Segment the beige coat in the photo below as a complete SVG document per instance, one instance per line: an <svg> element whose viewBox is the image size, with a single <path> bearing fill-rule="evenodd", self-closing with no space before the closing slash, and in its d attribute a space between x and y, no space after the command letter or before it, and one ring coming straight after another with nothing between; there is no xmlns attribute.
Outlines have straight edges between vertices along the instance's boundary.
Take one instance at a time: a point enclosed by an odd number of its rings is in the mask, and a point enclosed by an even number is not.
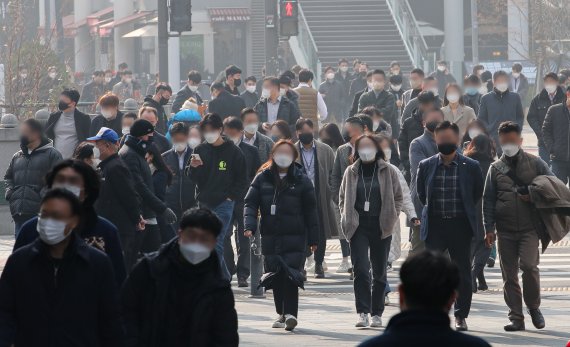
<svg viewBox="0 0 570 347"><path fill-rule="evenodd" d="M456 115L453 114L449 105L442 108L441 109L444 115L444 120L457 124L460 130L460 136L463 137L468 125L472 120L477 119L474 111L472 107L466 106L459 106L458 110Z"/></svg>
<svg viewBox="0 0 570 347"><path fill-rule="evenodd" d="M331 185L331 175L334 163L334 153L331 147L319 141L315 141L317 156L318 169L319 185L317 193L317 199L319 200L321 209L319 213L320 218L319 222L324 231L327 239L338 238L340 233L338 225L337 225L334 211L337 207L333 200ZM300 152L297 161L297 162L302 165ZM299 141L295 145L295 146L299 152Z"/></svg>
<svg viewBox="0 0 570 347"><path fill-rule="evenodd" d="M396 223L403 205L403 195L397 172L388 164L383 160L378 160L378 177L380 188L380 193L382 205L379 218L381 238L384 239L392 235ZM359 225L359 215L355 208L357 186L359 177L359 169L362 161L359 158L354 164L348 167L344 174L339 195L339 206L341 214L341 227L344 235L347 240L351 240Z"/></svg>

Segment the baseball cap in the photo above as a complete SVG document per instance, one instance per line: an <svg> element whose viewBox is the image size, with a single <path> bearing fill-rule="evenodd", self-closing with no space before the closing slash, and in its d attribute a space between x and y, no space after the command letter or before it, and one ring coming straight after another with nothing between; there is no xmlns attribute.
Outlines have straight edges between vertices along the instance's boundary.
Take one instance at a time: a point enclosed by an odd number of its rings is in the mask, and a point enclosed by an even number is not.
<svg viewBox="0 0 570 347"><path fill-rule="evenodd" d="M102 127L96 135L92 137L87 138L86 140L89 141L93 141L104 140L113 143L115 143L119 141L119 137L115 131L111 129L106 127Z"/></svg>

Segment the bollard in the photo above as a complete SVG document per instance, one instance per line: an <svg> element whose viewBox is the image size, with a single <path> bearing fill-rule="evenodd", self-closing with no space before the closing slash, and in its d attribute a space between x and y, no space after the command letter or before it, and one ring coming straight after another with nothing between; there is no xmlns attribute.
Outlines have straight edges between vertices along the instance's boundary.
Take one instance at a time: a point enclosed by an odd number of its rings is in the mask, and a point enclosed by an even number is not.
<svg viewBox="0 0 570 347"><path fill-rule="evenodd" d="M263 272L263 257L261 251L261 236L258 228L258 232L250 238L250 274L251 278L250 289L250 293L249 298L265 298L265 292L263 287L259 287L259 283L261 279Z"/></svg>

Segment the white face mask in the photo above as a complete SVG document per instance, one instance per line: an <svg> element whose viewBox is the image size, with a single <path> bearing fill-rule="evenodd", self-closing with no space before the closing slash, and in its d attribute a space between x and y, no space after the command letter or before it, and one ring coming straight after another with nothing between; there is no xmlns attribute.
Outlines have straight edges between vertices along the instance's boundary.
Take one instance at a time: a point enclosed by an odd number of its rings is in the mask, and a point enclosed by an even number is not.
<svg viewBox="0 0 570 347"><path fill-rule="evenodd" d="M122 127L122 134L124 135L128 135L130 132L130 127Z"/></svg>
<svg viewBox="0 0 570 347"><path fill-rule="evenodd" d="M447 98L450 103L456 103L458 102L460 97L459 94L453 93L451 93L447 95Z"/></svg>
<svg viewBox="0 0 570 347"><path fill-rule="evenodd" d="M483 95L488 93L488 90L486 85L481 85L483 86L479 87L479 93Z"/></svg>
<svg viewBox="0 0 570 347"><path fill-rule="evenodd" d="M519 78L520 77L520 73L516 72L513 72L512 75L514 78Z"/></svg>
<svg viewBox="0 0 570 347"><path fill-rule="evenodd" d="M373 89L373 83L372 82L368 82L367 85L368 89L371 90Z"/></svg>
<svg viewBox="0 0 570 347"><path fill-rule="evenodd" d="M427 91L431 91L434 95L434 96L438 96L439 95L439 91L438 87L435 87L431 88Z"/></svg>
<svg viewBox="0 0 570 347"><path fill-rule="evenodd" d="M259 127L259 124L257 123L252 123L244 126L245 130L247 133L252 135L256 133Z"/></svg>
<svg viewBox="0 0 570 347"><path fill-rule="evenodd" d="M330 72L326 74L326 78L329 80L333 80L335 76L336 75L332 72Z"/></svg>
<svg viewBox="0 0 570 347"><path fill-rule="evenodd" d="M132 82L132 78L127 78L123 81L125 81L125 83L130 84Z"/></svg>
<svg viewBox="0 0 570 347"><path fill-rule="evenodd" d="M183 142L178 142L180 143L173 143L173 149L177 152L182 152L186 149L187 145L187 144Z"/></svg>
<svg viewBox="0 0 570 347"><path fill-rule="evenodd" d="M388 162L389 162L391 158L392 150L389 148L385 148L387 149L383 149L383 152L385 156L385 160Z"/></svg>
<svg viewBox="0 0 570 347"><path fill-rule="evenodd" d="M207 132L209 133L205 133L204 136L205 140L210 144L211 144L215 143L218 139L220 135L218 132Z"/></svg>
<svg viewBox="0 0 570 347"><path fill-rule="evenodd" d="M481 130L476 128L471 128L473 129L469 129L468 133L470 138L473 139L482 133L482 131Z"/></svg>
<svg viewBox="0 0 570 347"><path fill-rule="evenodd" d="M293 160L293 159L290 155L284 154L275 154L273 159L277 166L283 169L287 168L292 164Z"/></svg>
<svg viewBox="0 0 570 347"><path fill-rule="evenodd" d="M373 131L377 131L377 129L378 129L380 125L380 121L373 121Z"/></svg>
<svg viewBox="0 0 570 347"><path fill-rule="evenodd" d="M100 151L97 147L93 147L93 153L94 159L100 159Z"/></svg>
<svg viewBox="0 0 570 347"><path fill-rule="evenodd" d="M55 79L55 78L57 75L57 73L51 72L53 73L49 73L48 76L53 79Z"/></svg>
<svg viewBox="0 0 570 347"><path fill-rule="evenodd" d="M233 137L235 138L231 138L231 139L234 143L236 146L240 144L241 140L241 137Z"/></svg>
<svg viewBox="0 0 570 347"><path fill-rule="evenodd" d="M201 139L193 137L195 138L189 138L188 143L189 147L192 149L196 148L201 142Z"/></svg>
<svg viewBox="0 0 570 347"><path fill-rule="evenodd" d="M358 150L359 157L360 157L363 162L371 162L375 160L376 158L377 150L374 148L367 147L360 150Z"/></svg>
<svg viewBox="0 0 570 347"><path fill-rule="evenodd" d="M383 82L375 81L372 84L373 90L376 91L380 91L384 89L385 84Z"/></svg>
<svg viewBox="0 0 570 347"><path fill-rule="evenodd" d="M250 93L254 93L256 90L256 86L254 85L248 85L247 87L246 85L246 90Z"/></svg>
<svg viewBox="0 0 570 347"><path fill-rule="evenodd" d="M198 86L194 85L188 85L190 91L195 92L198 90Z"/></svg>
<svg viewBox="0 0 570 347"><path fill-rule="evenodd" d="M446 66L440 65L437 67L438 71L443 72L446 70Z"/></svg>
<svg viewBox="0 0 570 347"><path fill-rule="evenodd" d="M402 86L400 85L392 85L391 88L392 90L397 92L400 91Z"/></svg>
<svg viewBox="0 0 570 347"><path fill-rule="evenodd" d="M262 89L262 93L261 97L264 98L269 98L271 94L270 90L266 88L264 88Z"/></svg>
<svg viewBox="0 0 570 347"><path fill-rule="evenodd" d="M49 245L54 245L59 243L63 241L67 236L65 235L66 223L62 221L55 220L50 218L43 218L39 217L37 223L37 229L40 239L45 243Z"/></svg>
<svg viewBox="0 0 570 347"><path fill-rule="evenodd" d="M281 97L282 96L285 96L286 94L286 90L284 89L280 89L279 93Z"/></svg>
<svg viewBox="0 0 570 347"><path fill-rule="evenodd" d="M545 90L548 92L546 93L553 94L557 89L557 85L555 84L547 84L546 86L545 84Z"/></svg>
<svg viewBox="0 0 570 347"><path fill-rule="evenodd" d="M185 259L190 263L194 265L201 263L210 257L212 251L207 247L201 244L197 243L192 243L180 244L179 242L179 248L180 252Z"/></svg>
<svg viewBox="0 0 570 347"><path fill-rule="evenodd" d="M112 111L106 110L101 110L101 113L105 119L109 120L110 119L114 116L114 113Z"/></svg>
<svg viewBox="0 0 570 347"><path fill-rule="evenodd" d="M99 159L94 159L91 165L92 166L94 170L98 170L98 167L101 162L101 160Z"/></svg>
<svg viewBox="0 0 570 347"><path fill-rule="evenodd" d="M70 192L79 198L79 197L81 193L81 188L78 186L70 184L65 183L61 184L56 184L58 183L54 184L53 183L53 188L59 188L64 189Z"/></svg>
<svg viewBox="0 0 570 347"><path fill-rule="evenodd" d="M23 79L27 78L28 75L26 74L20 74L20 77Z"/></svg>
<svg viewBox="0 0 570 347"><path fill-rule="evenodd" d="M110 82L112 78L110 77L105 77L104 79L106 83L109 83Z"/></svg>
<svg viewBox="0 0 570 347"><path fill-rule="evenodd" d="M506 144L501 147L504 154L508 157L514 157L519 152L520 148L518 145L514 144Z"/></svg>
<svg viewBox="0 0 570 347"><path fill-rule="evenodd" d="M348 71L348 67L346 66L343 66L339 67L339 70L344 73L346 73Z"/></svg>
<svg viewBox="0 0 570 347"><path fill-rule="evenodd" d="M496 85L496 89L500 92L502 93L508 90L508 83L499 83Z"/></svg>

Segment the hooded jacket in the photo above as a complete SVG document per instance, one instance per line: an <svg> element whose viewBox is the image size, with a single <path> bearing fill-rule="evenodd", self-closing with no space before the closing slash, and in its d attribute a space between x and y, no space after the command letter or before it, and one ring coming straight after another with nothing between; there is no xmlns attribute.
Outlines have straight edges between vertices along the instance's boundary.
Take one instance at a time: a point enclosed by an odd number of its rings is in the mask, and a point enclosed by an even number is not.
<svg viewBox="0 0 570 347"><path fill-rule="evenodd" d="M39 211L41 198L40 193L45 184L44 179L45 175L54 167L56 163L62 160L62 156L53 146L53 141L47 138L43 138L38 148L30 152L26 146L21 146L21 150L15 153L12 158L4 177L6 184L6 189L5 198L9 202L11 215L36 215Z"/></svg>

